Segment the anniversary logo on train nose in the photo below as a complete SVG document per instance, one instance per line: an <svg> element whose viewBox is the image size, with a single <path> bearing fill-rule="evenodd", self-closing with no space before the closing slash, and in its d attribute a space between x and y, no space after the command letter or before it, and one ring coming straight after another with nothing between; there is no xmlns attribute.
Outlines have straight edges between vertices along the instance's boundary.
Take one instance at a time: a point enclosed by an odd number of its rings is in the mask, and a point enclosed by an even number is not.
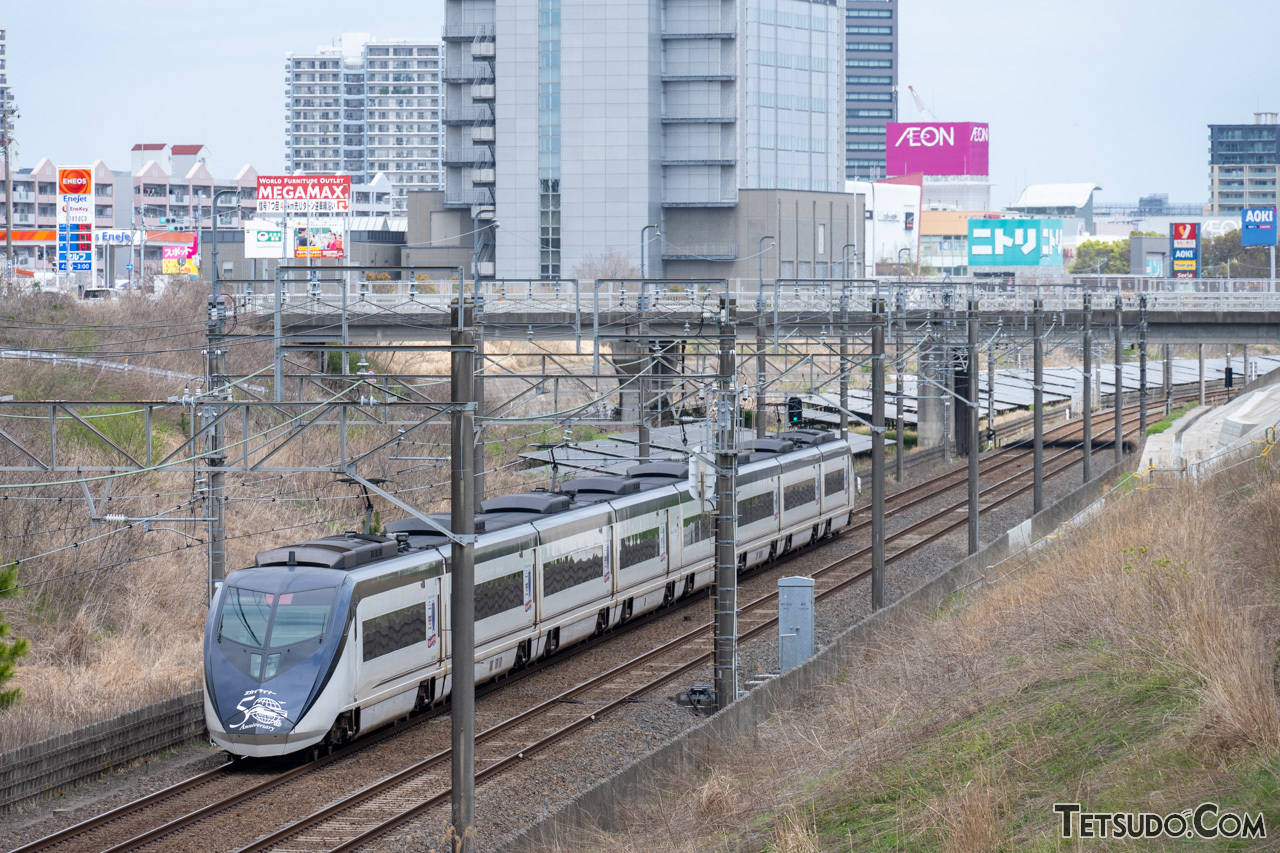
<svg viewBox="0 0 1280 853"><path fill-rule="evenodd" d="M59 169L58 176L59 194L84 194L89 192L91 184L91 177L89 169Z"/></svg>

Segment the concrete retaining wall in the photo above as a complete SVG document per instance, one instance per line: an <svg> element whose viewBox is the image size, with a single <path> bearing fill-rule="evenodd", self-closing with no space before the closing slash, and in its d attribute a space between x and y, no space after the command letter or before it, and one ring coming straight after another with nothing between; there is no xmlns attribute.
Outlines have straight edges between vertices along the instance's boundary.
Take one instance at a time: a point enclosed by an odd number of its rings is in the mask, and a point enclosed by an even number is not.
<svg viewBox="0 0 1280 853"><path fill-rule="evenodd" d="M0 755L0 814L18 804L50 795L71 785L97 778L118 766L205 736L203 699L200 691L193 692L24 747Z"/></svg>
<svg viewBox="0 0 1280 853"><path fill-rule="evenodd" d="M582 830L617 828L618 811L625 801L651 793L665 779L697 773L719 749L727 747L778 711L797 707L807 696L836 677L875 630L889 625L899 617L936 608L947 595L986 576L987 569L1051 532L1093 503L1137 462L1133 454L1061 500L898 601L849 628L804 664L754 689L727 708L641 760L611 776L554 813L541 819L501 847L501 853L527 853L549 847L552 843L571 844L575 834Z"/></svg>

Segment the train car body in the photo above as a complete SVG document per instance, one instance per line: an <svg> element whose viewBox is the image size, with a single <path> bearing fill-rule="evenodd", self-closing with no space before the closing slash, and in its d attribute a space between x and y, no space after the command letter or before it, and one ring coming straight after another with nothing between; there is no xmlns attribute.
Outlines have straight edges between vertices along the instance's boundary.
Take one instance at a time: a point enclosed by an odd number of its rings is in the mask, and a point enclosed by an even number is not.
<svg viewBox="0 0 1280 853"><path fill-rule="evenodd" d="M205 628L205 711L212 742L236 755L263 757L338 744L447 698L451 685L449 540L438 528L412 517L386 526L390 537L349 533L261 552L252 567L232 573L216 592ZM561 493L535 492L488 499L478 515L475 566L476 682L483 683L710 585L714 579L713 509L691 492L684 463L656 462L636 465L624 476L587 477L565 483ZM760 565L847 527L853 507L853 469L849 445L828 432L801 430L749 443L740 455L736 497L740 570ZM430 518L447 528L447 514Z"/></svg>

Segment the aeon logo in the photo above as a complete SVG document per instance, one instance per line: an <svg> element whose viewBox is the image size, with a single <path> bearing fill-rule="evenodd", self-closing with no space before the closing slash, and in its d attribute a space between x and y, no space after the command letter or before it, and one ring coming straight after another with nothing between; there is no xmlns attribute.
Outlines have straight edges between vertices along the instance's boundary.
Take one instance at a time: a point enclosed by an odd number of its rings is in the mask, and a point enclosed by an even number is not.
<svg viewBox="0 0 1280 853"><path fill-rule="evenodd" d="M904 143L909 147L955 147L955 127L912 126L905 129L894 147L901 147Z"/></svg>
<svg viewBox="0 0 1280 853"><path fill-rule="evenodd" d="M986 126L976 126L972 129L970 142L985 143L989 141L989 128Z"/></svg>

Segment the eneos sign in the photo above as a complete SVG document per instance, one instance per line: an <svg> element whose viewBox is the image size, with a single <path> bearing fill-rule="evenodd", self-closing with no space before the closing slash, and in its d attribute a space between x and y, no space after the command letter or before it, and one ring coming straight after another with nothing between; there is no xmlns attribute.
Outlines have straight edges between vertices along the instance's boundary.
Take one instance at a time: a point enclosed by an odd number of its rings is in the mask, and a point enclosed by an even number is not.
<svg viewBox="0 0 1280 853"><path fill-rule="evenodd" d="M989 173L989 125L985 123L962 122L958 123L889 123L886 127L886 160L887 174L891 177L914 173L923 173L929 175L963 175L984 176Z"/></svg>
<svg viewBox="0 0 1280 853"><path fill-rule="evenodd" d="M84 195L92 192L92 177L91 170L86 168L59 168L57 182L59 195Z"/></svg>

